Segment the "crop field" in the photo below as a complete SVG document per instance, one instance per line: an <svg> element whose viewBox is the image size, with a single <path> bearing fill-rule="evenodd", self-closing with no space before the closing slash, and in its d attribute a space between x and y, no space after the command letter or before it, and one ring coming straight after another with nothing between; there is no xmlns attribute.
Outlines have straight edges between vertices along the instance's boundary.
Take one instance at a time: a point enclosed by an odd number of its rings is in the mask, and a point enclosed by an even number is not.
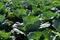
<svg viewBox="0 0 60 40"><path fill-rule="evenodd" d="M60 40L60 0L0 0L0 40Z"/></svg>

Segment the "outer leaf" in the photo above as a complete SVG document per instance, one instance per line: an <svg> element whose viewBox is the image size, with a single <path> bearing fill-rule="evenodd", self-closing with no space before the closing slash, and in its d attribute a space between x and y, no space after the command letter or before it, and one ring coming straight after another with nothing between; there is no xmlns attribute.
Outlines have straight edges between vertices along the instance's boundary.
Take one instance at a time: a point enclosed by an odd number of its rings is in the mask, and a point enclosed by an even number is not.
<svg viewBox="0 0 60 40"><path fill-rule="evenodd" d="M25 25L22 29L26 31L28 31L26 29L30 28L28 27L34 28L35 26L33 25L37 25L37 24L33 24L38 21L38 17L31 16L27 16L23 18ZM39 25L40 24L38 24L38 25ZM30 25L30 26L29 27L29 25ZM36 26L36 27L37 27L38 26Z"/></svg>
<svg viewBox="0 0 60 40"><path fill-rule="evenodd" d="M5 39L9 38L10 34L10 33L11 32L7 33L3 31L0 31L0 36L4 37L4 39Z"/></svg>
<svg viewBox="0 0 60 40"><path fill-rule="evenodd" d="M5 16L4 15L0 15L0 22L2 22L5 18Z"/></svg>
<svg viewBox="0 0 60 40"><path fill-rule="evenodd" d="M60 32L59 29L60 31L60 19L56 19L58 20L54 20L53 25L56 30Z"/></svg>
<svg viewBox="0 0 60 40"><path fill-rule="evenodd" d="M4 3L0 2L0 11L3 7L3 4Z"/></svg>
<svg viewBox="0 0 60 40"><path fill-rule="evenodd" d="M52 12L50 11L47 11L43 12L43 19L45 20L52 19L50 18L55 16L56 15Z"/></svg>
<svg viewBox="0 0 60 40"><path fill-rule="evenodd" d="M39 40L42 34L42 32L38 31L34 32L33 31L33 35L30 34L28 37L29 39L38 40Z"/></svg>

